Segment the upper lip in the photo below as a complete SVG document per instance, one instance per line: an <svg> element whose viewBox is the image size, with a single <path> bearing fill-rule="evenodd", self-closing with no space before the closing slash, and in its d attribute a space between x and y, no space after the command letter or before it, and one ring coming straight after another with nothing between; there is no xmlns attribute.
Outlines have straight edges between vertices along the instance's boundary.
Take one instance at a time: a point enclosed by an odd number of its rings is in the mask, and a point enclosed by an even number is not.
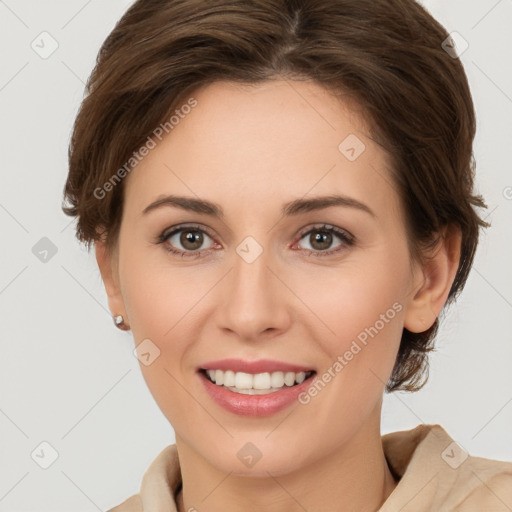
<svg viewBox="0 0 512 512"><path fill-rule="evenodd" d="M297 373L302 372L315 371L310 367L304 366L276 360L262 359L254 361L250 361L232 358L230 359L226 359L208 362L201 365L200 368L206 370L210 369L214 370L218 369L224 371L231 370L235 372L243 372L253 374L264 373L266 372L271 373L279 371L289 372L293 372Z"/></svg>

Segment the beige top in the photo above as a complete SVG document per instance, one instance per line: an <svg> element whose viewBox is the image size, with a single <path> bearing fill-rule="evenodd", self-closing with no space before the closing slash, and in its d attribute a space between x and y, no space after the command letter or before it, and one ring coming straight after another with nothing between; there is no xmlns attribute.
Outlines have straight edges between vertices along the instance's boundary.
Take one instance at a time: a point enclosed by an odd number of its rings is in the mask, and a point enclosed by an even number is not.
<svg viewBox="0 0 512 512"><path fill-rule="evenodd" d="M421 424L411 430L394 432L382 436L383 449L390 468L400 481L378 512L512 512L512 463L470 456L453 440L441 426ZM106 512L177 512L175 497L180 488L181 478L178 456L175 443L166 447L151 464L143 476L140 492Z"/></svg>

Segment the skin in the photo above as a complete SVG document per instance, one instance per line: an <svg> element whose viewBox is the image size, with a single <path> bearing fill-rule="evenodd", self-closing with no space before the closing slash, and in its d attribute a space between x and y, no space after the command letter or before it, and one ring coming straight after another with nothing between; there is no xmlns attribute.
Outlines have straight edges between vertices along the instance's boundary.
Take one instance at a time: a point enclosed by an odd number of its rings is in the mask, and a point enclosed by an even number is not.
<svg viewBox="0 0 512 512"><path fill-rule="evenodd" d="M118 245L109 253L103 241L96 243L96 255L113 314L122 314L131 328L136 345L148 337L160 349L160 357L140 369L155 400L174 428L184 487L177 499L180 512L193 508L210 512L334 510L343 511L377 510L397 485L385 460L380 437L380 421L383 391L394 365L403 327L418 333L431 327L447 298L460 258L460 232L449 230L425 266L410 260L405 233L405 215L389 171L388 153L368 136L370 131L352 103L336 99L315 83L278 80L250 86L218 81L195 92L198 104L125 179L124 206ZM328 370L362 330L374 324L396 302L403 307L306 406L298 403L266 418L248 418L227 412L208 397L195 371L203 362L231 357L254 360L265 358L282 360L315 368L319 375ZM335 193L347 195L369 206L376 216L354 208L336 206L282 218L280 207L291 200ZM218 202L225 211L223 219L167 206L142 214L147 205L169 193ZM357 240L350 247L334 234L323 250L338 249L333 255L315 256L323 248L308 231L325 223L347 231ZM207 228L202 245L189 243L179 233L162 244L154 243L160 234L181 223L194 223ZM337 147L350 134L355 134L367 147L355 161L348 160ZM250 264L238 255L235 248L250 235L264 248L262 254ZM251 469L242 464L236 454L247 442L255 444L263 456ZM202 256L185 258L166 252L164 244L189 253L199 246Z"/></svg>

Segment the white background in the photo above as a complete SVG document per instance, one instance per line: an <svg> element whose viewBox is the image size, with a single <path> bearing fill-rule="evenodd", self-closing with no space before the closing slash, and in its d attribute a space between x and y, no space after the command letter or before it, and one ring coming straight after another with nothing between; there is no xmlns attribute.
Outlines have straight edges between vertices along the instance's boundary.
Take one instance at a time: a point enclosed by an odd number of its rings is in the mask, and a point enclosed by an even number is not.
<svg viewBox="0 0 512 512"><path fill-rule="evenodd" d="M0 511L96 511L110 508L138 491L143 472L164 446L174 442L174 432L152 399L140 372L131 334L118 331L112 323L93 251L89 254L74 238L73 222L60 211L62 192L67 173L67 147L73 122L100 45L131 2L127 0L46 0L0 0L0 160L1 164L0 213L1 238L0 295L1 326L0 391ZM477 187L489 205L487 220L494 226L483 235L471 276L458 303L450 309L441 328L427 386L416 394L396 393L385 397L382 433L412 428L421 423L439 423L470 454L512 461L512 192L511 153L512 79L512 1L431 0L423 3L449 31L458 31L470 45L461 58L467 72L477 110L478 130L475 145ZM48 31L60 46L51 56L43 60L30 46L42 31ZM30 454L45 440L58 452L58 459L46 470L35 463ZM44 264L31 251L42 237L49 238L58 251Z"/></svg>

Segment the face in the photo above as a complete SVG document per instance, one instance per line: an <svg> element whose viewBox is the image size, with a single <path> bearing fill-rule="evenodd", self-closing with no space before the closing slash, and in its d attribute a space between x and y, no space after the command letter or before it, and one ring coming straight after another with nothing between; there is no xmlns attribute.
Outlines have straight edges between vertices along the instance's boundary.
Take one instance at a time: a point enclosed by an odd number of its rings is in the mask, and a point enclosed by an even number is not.
<svg viewBox="0 0 512 512"><path fill-rule="evenodd" d="M145 343L140 366L149 389L181 441L222 471L244 474L280 474L310 464L352 441L357 433L378 426L383 389L390 376L418 282L408 254L404 214L389 171L388 154L368 136L369 130L355 111L314 83L275 81L248 87L220 81L194 93L197 103L127 176L119 243L114 260L119 296L110 293L111 307L126 314L136 345ZM187 209L164 199L169 195L214 203L216 208ZM263 456L251 470L239 461L239 450L251 451L250 441ZM210 369L214 379L227 379L228 387L261 388L254 394L240 393L210 382L204 369ZM331 204L318 198L342 197Z"/></svg>

